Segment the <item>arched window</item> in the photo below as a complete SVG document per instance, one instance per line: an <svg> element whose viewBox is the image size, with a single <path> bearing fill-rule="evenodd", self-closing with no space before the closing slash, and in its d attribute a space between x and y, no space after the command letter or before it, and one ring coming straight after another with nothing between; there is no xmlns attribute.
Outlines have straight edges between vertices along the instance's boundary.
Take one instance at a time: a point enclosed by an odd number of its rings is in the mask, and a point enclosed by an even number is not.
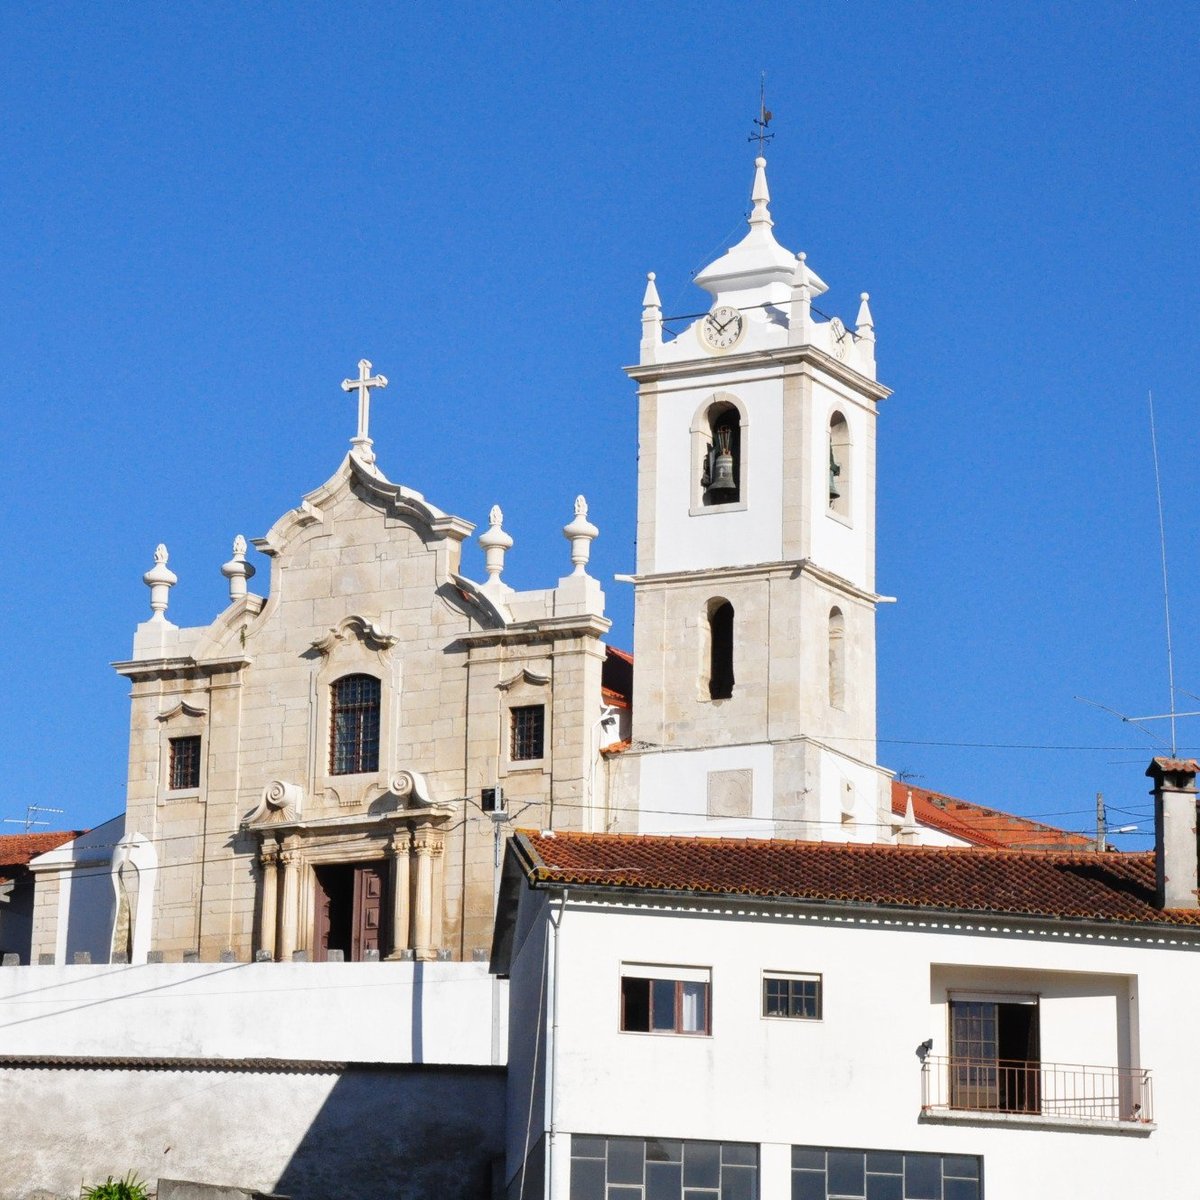
<svg viewBox="0 0 1200 1200"><path fill-rule="evenodd" d="M742 456L741 437L741 415L735 406L725 401L712 404L707 413L707 447L702 466L701 487L703 505L708 506L740 502L741 497Z"/></svg>
<svg viewBox="0 0 1200 1200"><path fill-rule="evenodd" d="M850 431L848 423L842 413L836 412L831 416L829 427L828 452L828 505L830 510L846 518L850 515L849 503L851 479Z"/></svg>
<svg viewBox="0 0 1200 1200"><path fill-rule="evenodd" d="M733 656L734 612L732 604L722 599L713 599L708 605L709 663L708 681L709 697L714 700L731 698L734 684Z"/></svg>
<svg viewBox="0 0 1200 1200"><path fill-rule="evenodd" d="M829 705L842 710L845 706L845 623L843 614L839 608L835 607L830 611L828 625L828 679Z"/></svg>
<svg viewBox="0 0 1200 1200"><path fill-rule="evenodd" d="M332 684L330 773L335 775L374 772L378 770L379 758L381 688L378 678L362 674L343 676Z"/></svg>

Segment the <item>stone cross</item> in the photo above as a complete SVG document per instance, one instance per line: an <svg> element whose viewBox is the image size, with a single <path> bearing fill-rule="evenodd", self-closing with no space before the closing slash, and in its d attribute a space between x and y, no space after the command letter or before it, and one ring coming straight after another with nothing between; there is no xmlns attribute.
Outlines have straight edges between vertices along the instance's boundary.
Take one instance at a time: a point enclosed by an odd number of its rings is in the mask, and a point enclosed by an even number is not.
<svg viewBox="0 0 1200 1200"><path fill-rule="evenodd" d="M357 389L358 395L358 420L357 433L351 443L362 459L369 464L374 462L371 439L369 435L369 420L370 388L386 388L388 381L383 375L371 376L372 363L364 359L358 362L359 374L357 379L344 379L341 384L342 390L348 393Z"/></svg>

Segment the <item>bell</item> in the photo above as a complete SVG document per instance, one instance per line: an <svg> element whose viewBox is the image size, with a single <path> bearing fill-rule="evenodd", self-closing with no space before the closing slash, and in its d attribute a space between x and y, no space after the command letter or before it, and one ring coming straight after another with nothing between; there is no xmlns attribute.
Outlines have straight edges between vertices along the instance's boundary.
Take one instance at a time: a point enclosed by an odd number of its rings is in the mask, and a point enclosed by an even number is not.
<svg viewBox="0 0 1200 1200"><path fill-rule="evenodd" d="M737 487L733 471L733 455L727 451L717 452L713 457L713 465L709 490L713 492L734 492Z"/></svg>
<svg viewBox="0 0 1200 1200"><path fill-rule="evenodd" d="M829 500L831 503L841 497L841 493L838 487L837 481L838 477L841 473L841 466L836 462L831 448L830 456L829 471Z"/></svg>

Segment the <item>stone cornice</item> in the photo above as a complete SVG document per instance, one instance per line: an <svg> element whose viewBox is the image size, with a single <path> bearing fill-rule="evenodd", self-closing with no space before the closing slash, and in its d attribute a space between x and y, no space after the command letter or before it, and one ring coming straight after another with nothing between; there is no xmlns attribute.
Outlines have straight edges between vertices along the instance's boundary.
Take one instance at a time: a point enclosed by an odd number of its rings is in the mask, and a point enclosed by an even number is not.
<svg viewBox="0 0 1200 1200"><path fill-rule="evenodd" d="M198 660L190 656L179 656L114 662L109 665L120 675L131 678L176 676L181 675L213 675L236 672L252 664L253 658L243 655Z"/></svg>
<svg viewBox="0 0 1200 1200"><path fill-rule="evenodd" d="M694 359L677 362L642 364L624 367L625 372L640 384L697 376L738 374L757 368L785 366L807 362L818 367L825 373L875 401L883 400L892 394L891 389L867 377L812 345L782 347L709 359Z"/></svg>
<svg viewBox="0 0 1200 1200"><path fill-rule="evenodd" d="M469 646L480 646L562 640L574 637L593 637L599 639L611 628L612 622L607 618L591 614L582 614L541 618L529 621L515 622L502 629L474 631L460 634L456 641Z"/></svg>
<svg viewBox="0 0 1200 1200"><path fill-rule="evenodd" d="M455 815L455 808L445 804L436 804L423 807L399 809L376 814L337 815L321 818L272 821L244 821L241 828L253 833L268 835L293 835L301 837L314 837L346 831L390 833L393 826L401 826L414 822L443 823Z"/></svg>
<svg viewBox="0 0 1200 1200"><path fill-rule="evenodd" d="M853 598L874 604L887 598L873 592L869 592L807 559L783 560L769 563L707 568L699 570L677 571L622 577L636 586L656 587L691 582L716 582L766 576L795 576L805 574Z"/></svg>

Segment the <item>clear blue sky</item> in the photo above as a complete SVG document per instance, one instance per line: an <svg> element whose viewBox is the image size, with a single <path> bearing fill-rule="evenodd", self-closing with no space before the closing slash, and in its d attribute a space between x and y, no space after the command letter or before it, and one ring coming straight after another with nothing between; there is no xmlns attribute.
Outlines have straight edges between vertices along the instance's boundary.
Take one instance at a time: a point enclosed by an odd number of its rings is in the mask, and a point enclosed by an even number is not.
<svg viewBox="0 0 1200 1200"><path fill-rule="evenodd" d="M1198 11L1194 4L821 4L7 5L0 9L0 249L4 617L0 817L22 817L29 802L65 808L61 824L93 824L123 808L128 687L106 664L128 656L134 624L149 613L141 577L161 539L180 578L170 613L179 624L207 623L222 606L232 535L257 536L338 465L354 426L353 404L336 386L364 355L392 380L372 422L384 471L480 526L497 501L516 540L505 577L518 586L546 586L569 566L562 528L581 490L602 533L592 560L608 591L616 644L631 647L630 594L610 577L634 566L635 390L619 369L636 358L644 271L655 269L667 311L695 310L689 275L739 233L752 175L749 129L764 68L778 136L768 152L776 232L832 285L821 306L852 319L860 290L872 293L881 379L894 389L879 425L879 587L900 600L879 614L880 760L926 786L1080 828L1090 824L1095 791L1144 820L1148 737L1072 697L1086 695L1130 715L1164 711L1168 701L1147 390L1154 389L1159 423L1179 686L1200 695L1196 550L1197 373ZM1200 722L1181 721L1181 751L1200 746ZM473 547L465 569L482 578L481 554Z"/></svg>

